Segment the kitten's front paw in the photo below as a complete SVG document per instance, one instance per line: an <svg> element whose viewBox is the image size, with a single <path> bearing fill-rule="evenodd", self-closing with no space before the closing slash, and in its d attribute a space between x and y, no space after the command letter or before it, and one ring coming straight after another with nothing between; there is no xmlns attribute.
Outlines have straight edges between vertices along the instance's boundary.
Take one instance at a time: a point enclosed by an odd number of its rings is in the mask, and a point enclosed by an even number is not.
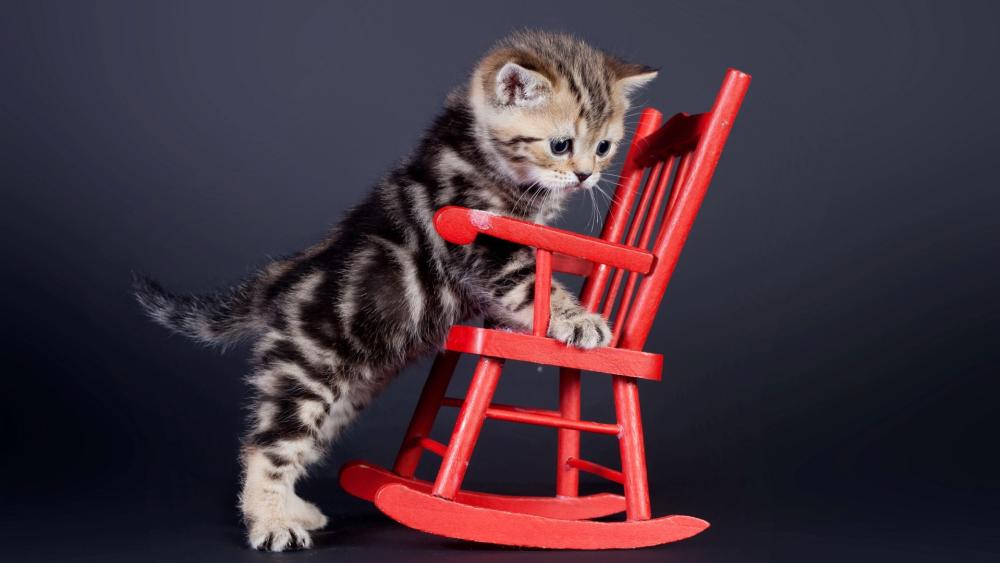
<svg viewBox="0 0 1000 563"><path fill-rule="evenodd" d="M248 540L251 547L258 550L276 552L299 549L308 549L313 545L309 534L300 523L288 520L268 520L251 524L249 531Z"/></svg>
<svg viewBox="0 0 1000 563"><path fill-rule="evenodd" d="M555 318L550 321L549 336L573 346L585 349L589 349L608 345L611 340L611 330L604 318L597 313L583 313L569 318Z"/></svg>

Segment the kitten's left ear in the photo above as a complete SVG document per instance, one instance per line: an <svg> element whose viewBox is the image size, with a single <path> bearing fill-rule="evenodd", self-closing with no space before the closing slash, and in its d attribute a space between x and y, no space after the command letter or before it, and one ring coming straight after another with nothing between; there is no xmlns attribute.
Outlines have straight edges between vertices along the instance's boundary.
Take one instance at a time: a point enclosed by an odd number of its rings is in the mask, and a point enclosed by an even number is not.
<svg viewBox="0 0 1000 563"><path fill-rule="evenodd" d="M656 69L643 65L624 63L615 59L611 59L607 62L613 70L618 79L617 83L621 88L625 96L628 97L636 91L654 79L658 73Z"/></svg>

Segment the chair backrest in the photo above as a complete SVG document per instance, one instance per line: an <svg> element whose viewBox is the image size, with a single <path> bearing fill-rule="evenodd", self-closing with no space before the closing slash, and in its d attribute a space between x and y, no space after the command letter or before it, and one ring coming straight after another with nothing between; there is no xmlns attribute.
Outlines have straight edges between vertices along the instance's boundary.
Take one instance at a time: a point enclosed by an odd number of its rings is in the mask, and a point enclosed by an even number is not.
<svg viewBox="0 0 1000 563"><path fill-rule="evenodd" d="M750 76L734 69L729 69L711 111L697 115L677 114L661 126L662 114L654 109L644 109L636 129L601 235L603 239L651 251L656 259L652 270L647 274L628 273L602 265L596 266L586 280L581 293L581 303L592 311L599 311L614 324L614 340L612 346L638 350L643 348L664 293L705 194L750 81Z"/></svg>

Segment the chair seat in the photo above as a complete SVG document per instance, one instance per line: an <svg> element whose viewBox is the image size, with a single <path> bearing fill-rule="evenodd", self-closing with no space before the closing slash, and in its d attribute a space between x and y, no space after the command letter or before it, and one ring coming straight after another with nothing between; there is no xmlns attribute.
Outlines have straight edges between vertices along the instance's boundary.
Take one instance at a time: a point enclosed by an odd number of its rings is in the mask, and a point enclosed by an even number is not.
<svg viewBox="0 0 1000 563"><path fill-rule="evenodd" d="M458 352L550 365L659 381L662 373L662 355L647 352L607 347L584 350L568 346L554 339L509 331L460 325L452 328L445 344L445 349Z"/></svg>

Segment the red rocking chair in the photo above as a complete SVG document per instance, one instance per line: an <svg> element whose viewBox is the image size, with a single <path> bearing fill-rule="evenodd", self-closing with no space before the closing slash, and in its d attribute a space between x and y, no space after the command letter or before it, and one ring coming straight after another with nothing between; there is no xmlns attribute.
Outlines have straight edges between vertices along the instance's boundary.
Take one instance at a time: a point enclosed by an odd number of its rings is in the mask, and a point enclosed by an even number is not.
<svg viewBox="0 0 1000 563"><path fill-rule="evenodd" d="M576 549L638 548L682 540L707 529L709 522L689 516L651 517L637 379L660 380L662 356L642 351L660 302L704 196L751 78L738 70L729 70L711 112L695 115L677 114L660 127L663 115L650 108L642 113L600 239L459 207L446 207L437 212L434 223L442 237L455 244L470 244L480 233L536 248L536 280L533 334L524 334L467 326L453 327L425 385L392 471L362 462L349 462L341 469L340 484L348 493L374 502L381 511L408 527L451 538L526 547ZM460 487L485 418L558 428L557 484L555 497L519 497L464 491ZM613 320L613 340L609 347L583 351L546 337L552 270L586 277L580 299L584 306ZM506 359L560 366L559 411L530 409L490 402ZM580 420L580 370L611 374L617 422L603 423ZM580 431L616 436L620 442L621 471L580 458ZM459 356L462 352L481 356L465 399L444 397ZM578 495L580 470L623 484L624 496L612 494ZM461 408L449 444L443 444L428 437L441 405ZM433 483L414 478L418 462L424 449L444 458ZM625 522L593 521L589 520L625 511Z"/></svg>

